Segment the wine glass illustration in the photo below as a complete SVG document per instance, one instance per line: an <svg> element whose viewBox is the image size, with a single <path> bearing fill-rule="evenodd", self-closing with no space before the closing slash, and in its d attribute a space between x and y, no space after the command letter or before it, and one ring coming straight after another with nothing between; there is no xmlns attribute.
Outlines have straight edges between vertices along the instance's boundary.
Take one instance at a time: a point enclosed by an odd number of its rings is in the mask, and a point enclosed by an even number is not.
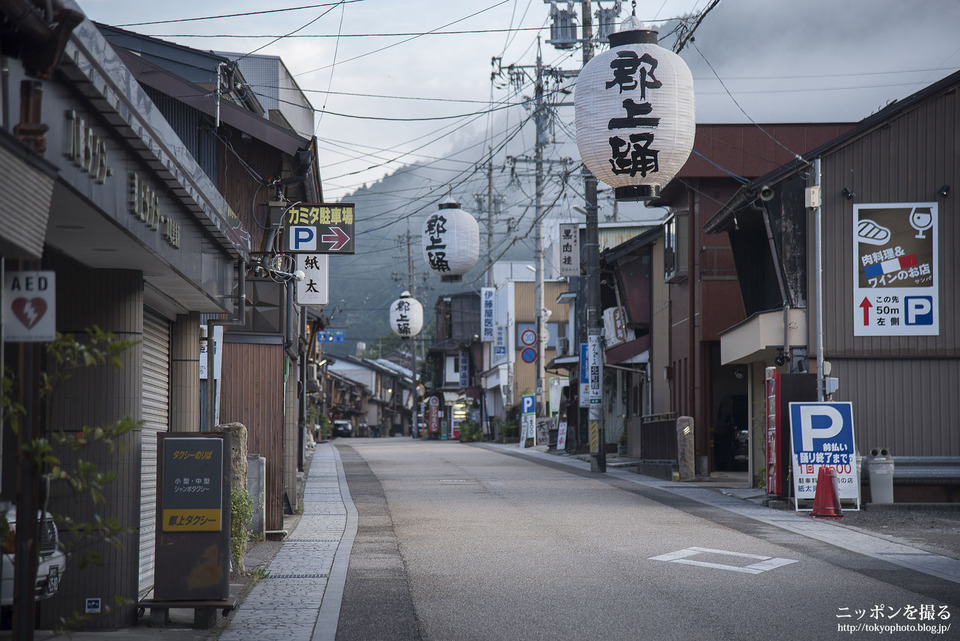
<svg viewBox="0 0 960 641"><path fill-rule="evenodd" d="M915 238L920 239L925 239L924 231L932 227L933 221L932 211L930 207L914 207L909 219L910 225L918 232Z"/></svg>

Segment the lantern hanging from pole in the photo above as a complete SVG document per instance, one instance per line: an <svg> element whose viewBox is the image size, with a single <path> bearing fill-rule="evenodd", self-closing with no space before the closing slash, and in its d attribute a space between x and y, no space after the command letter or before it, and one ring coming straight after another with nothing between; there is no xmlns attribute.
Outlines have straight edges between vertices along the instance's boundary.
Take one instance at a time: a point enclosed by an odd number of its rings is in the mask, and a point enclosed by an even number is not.
<svg viewBox="0 0 960 641"><path fill-rule="evenodd" d="M462 278L477 262L479 255L479 225L473 217L461 209L459 203L449 200L438 205L438 211L428 217L424 224L422 238L422 243L426 261L432 270L440 274L442 282L460 282Z"/></svg>
<svg viewBox="0 0 960 641"><path fill-rule="evenodd" d="M407 291L404 291L399 298L391 304L389 314L391 327L394 333L404 338L410 338L419 334L423 327L423 305Z"/></svg>
<svg viewBox="0 0 960 641"><path fill-rule="evenodd" d="M620 31L610 34L610 48L586 62L578 77L574 99L577 142L582 162L598 179L614 188L617 200L642 200L658 197L661 188L673 178L685 163L693 147L695 131L695 101L692 74L683 60L673 52L657 45L657 32L646 28L634 15L622 22Z"/></svg>

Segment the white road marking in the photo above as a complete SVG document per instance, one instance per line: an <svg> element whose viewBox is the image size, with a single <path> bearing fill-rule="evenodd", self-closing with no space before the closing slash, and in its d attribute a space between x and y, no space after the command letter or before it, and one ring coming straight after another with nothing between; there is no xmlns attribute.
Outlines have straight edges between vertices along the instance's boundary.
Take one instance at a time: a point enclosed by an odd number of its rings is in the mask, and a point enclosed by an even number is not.
<svg viewBox="0 0 960 641"><path fill-rule="evenodd" d="M671 562L751 574L757 574L798 562L794 560L707 548L695 547L689 548L649 558L649 560ZM710 554L723 555L756 560L758 562L743 566L731 565L695 560L689 558L701 554Z"/></svg>

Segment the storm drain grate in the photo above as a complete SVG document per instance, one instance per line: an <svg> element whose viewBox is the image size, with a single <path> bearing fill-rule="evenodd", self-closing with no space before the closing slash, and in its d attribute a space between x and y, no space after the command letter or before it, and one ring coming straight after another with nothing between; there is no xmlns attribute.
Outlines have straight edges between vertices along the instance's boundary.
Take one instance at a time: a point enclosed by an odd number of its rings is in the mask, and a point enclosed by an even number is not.
<svg viewBox="0 0 960 641"><path fill-rule="evenodd" d="M299 539L289 538L284 542L289 543L332 543L339 542L341 539Z"/></svg>
<svg viewBox="0 0 960 641"><path fill-rule="evenodd" d="M328 578L328 574L306 573L273 574L269 573L263 578L272 579L313 579Z"/></svg>

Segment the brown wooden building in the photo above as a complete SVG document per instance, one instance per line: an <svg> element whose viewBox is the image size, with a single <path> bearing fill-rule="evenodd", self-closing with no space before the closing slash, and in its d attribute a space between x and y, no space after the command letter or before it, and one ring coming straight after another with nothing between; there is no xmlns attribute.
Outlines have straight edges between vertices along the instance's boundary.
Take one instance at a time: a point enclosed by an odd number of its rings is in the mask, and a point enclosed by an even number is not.
<svg viewBox="0 0 960 641"><path fill-rule="evenodd" d="M650 324L657 315L670 329L652 343L652 362L660 364L662 371L650 371L651 399L669 398L668 405L656 399L649 412L667 417L688 416L694 417L697 473L704 476L714 469L729 469L729 430L748 421L746 381L737 376L736 368L722 365L720 354L720 332L745 319L745 311L730 246L725 238L707 234L703 227L738 191L742 185L849 129L851 124L792 124L748 125L710 124L698 126L692 155L673 181L665 187L660 198L648 204L670 208L663 230L663 281L668 285L665 298L644 305L650 309ZM656 289L651 289L643 295L656 295ZM665 394L660 391L664 385L670 390Z"/></svg>
<svg viewBox="0 0 960 641"><path fill-rule="evenodd" d="M816 372L818 341L837 386L822 390L828 399L852 402L856 444L861 453L884 447L905 465L896 467L898 499L907 498L916 479L908 477L910 466L924 469L913 476L936 476L936 457L960 456L960 394L960 323L956 315L960 268L954 249L960 241L955 188L960 182L960 129L958 125L960 77L959 72L874 114L844 133L742 187L705 225L709 233L725 232L731 241L747 314L760 320L765 310L786 305L801 329L797 345L789 345L788 365ZM750 366L754 390L759 390L772 354L755 328L747 324L729 329L722 337L723 363ZM822 255L822 333L817 331L816 254ZM818 246L810 190L819 187L822 244ZM935 496L939 500L958 500L956 479Z"/></svg>

